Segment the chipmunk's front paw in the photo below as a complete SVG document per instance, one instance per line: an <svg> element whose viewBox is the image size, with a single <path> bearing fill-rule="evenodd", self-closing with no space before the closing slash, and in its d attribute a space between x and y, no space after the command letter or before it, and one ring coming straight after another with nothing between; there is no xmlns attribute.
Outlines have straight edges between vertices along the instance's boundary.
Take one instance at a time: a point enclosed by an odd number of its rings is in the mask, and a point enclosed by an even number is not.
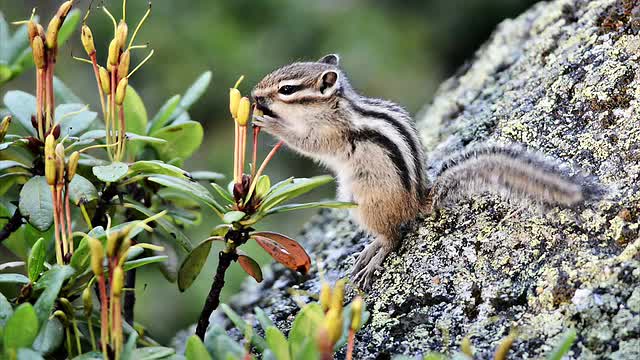
<svg viewBox="0 0 640 360"><path fill-rule="evenodd" d="M276 129L280 126L280 121L277 117L266 115L254 115L252 124L261 128L267 132L271 132Z"/></svg>
<svg viewBox="0 0 640 360"><path fill-rule="evenodd" d="M352 271L352 280L361 290L368 290L375 279L375 274L376 270L384 271L382 265L389 251L386 251L379 241L375 241L368 245L358 257Z"/></svg>

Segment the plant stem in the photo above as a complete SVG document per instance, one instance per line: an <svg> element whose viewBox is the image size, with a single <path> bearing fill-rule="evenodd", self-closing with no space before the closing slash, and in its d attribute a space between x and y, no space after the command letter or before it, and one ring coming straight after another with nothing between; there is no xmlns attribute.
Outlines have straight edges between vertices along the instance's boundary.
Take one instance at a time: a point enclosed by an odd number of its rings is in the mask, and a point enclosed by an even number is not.
<svg viewBox="0 0 640 360"><path fill-rule="evenodd" d="M98 280L100 296L101 305L101 343L102 351L105 357L107 355L108 335L108 328L109 324L108 315L108 308L109 304L106 291L106 287L104 275L100 275Z"/></svg>
<svg viewBox="0 0 640 360"><path fill-rule="evenodd" d="M355 332L352 328L351 330L350 328L348 338L348 342L346 354L346 360L351 360L353 355L354 346L355 338Z"/></svg>
<svg viewBox="0 0 640 360"><path fill-rule="evenodd" d="M56 195L57 193L57 185L50 185L53 196L53 209L54 223L55 245L55 250L57 263L61 265L63 264L62 243L60 237L60 229L59 210L58 212L59 206L58 199Z"/></svg>
<svg viewBox="0 0 640 360"><path fill-rule="evenodd" d="M221 251L219 254L219 259L214 280L206 300L199 319L196 330L196 335L203 341L204 337L209 324L209 319L212 313L218 306L220 302L220 293L225 283L224 278L226 272L230 265L237 257L236 251L230 252Z"/></svg>
<svg viewBox="0 0 640 360"><path fill-rule="evenodd" d="M268 164L282 145L285 143L281 139L272 149L263 162L253 178L251 184L249 191L246 193L248 194L246 199L248 200L255 189L257 182L258 178L261 176L265 169Z"/></svg>
<svg viewBox="0 0 640 360"><path fill-rule="evenodd" d="M103 190L98 202L97 207L91 222L94 226L100 226L105 227L107 223L106 215L108 211L111 206L111 199L118 194L117 187L115 183L111 183Z"/></svg>
<svg viewBox="0 0 640 360"><path fill-rule="evenodd" d="M255 179L255 175L257 168L257 156L258 138L261 128L257 126L253 126L253 143L252 164L252 171L251 176L252 180Z"/></svg>
<svg viewBox="0 0 640 360"><path fill-rule="evenodd" d="M17 207L13 215L4 226L0 231L0 242L6 240L11 234L19 229L23 225L22 215L19 210Z"/></svg>
<svg viewBox="0 0 640 360"><path fill-rule="evenodd" d="M72 229L72 222L70 206L69 199L69 182L65 182L65 198L64 202L66 219L67 225L67 229L69 240L69 254L72 255L74 251L74 245Z"/></svg>

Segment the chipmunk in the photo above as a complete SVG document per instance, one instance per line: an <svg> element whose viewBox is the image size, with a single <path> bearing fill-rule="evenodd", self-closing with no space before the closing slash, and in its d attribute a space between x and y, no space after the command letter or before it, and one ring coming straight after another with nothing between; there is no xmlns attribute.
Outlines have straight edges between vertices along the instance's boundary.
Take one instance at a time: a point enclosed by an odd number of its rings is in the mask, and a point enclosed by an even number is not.
<svg viewBox="0 0 640 360"><path fill-rule="evenodd" d="M339 56L330 53L316 62L297 62L278 69L267 75L254 87L252 94L258 111L254 115L253 124L262 128L266 132L284 141L289 148L326 166L335 174L338 185L337 196L339 200L355 202L358 206L353 210L357 222L376 239L359 254L352 271L353 281L364 290L372 284L376 270L383 271L382 265L388 254L398 247L402 238L400 227L414 219L421 213L428 213L441 206L460 197L485 191L494 191L515 198L525 198L551 205L573 206L588 198L588 189L573 178L565 175L548 161L516 147L485 146L472 149L454 156L442 166L433 182L428 181L425 171L425 154L411 116L400 106L388 101L365 97L356 92L339 66Z"/></svg>

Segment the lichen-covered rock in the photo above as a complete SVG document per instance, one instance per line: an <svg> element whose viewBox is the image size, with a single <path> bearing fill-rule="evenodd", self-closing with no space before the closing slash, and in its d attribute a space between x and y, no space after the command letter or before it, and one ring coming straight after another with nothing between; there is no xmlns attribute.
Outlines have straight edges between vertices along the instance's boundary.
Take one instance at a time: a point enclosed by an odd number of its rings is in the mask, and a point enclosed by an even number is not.
<svg viewBox="0 0 640 360"><path fill-rule="evenodd" d="M490 358L499 341L513 330L518 335L509 354L519 359L544 357L567 329L576 328L579 337L568 356L581 359L640 359L640 268L638 231L640 210L640 83L637 79L640 68L640 2L628 0L560 0L539 4L516 19L503 22L466 68L444 83L433 102L418 118L418 126L430 156L429 169L433 172L445 155L471 144L491 140L504 143L518 143L564 161L574 173L581 170L595 176L608 193L603 198L580 209L555 209L547 211L510 204L488 194L477 196L424 219L418 219L397 253L390 256L366 300L373 316L357 337L355 359L388 358L393 354L421 354L431 351L451 352L457 349L462 338L469 335L478 358ZM356 255L369 240L353 223L345 211L324 211L309 223L301 239L316 261L323 264L325 278L332 281L347 275ZM247 310L256 305L264 308L281 327L287 329L298 307L286 290L292 288L316 293L320 290L317 270L303 280L276 266L261 286L249 285L235 303Z"/></svg>

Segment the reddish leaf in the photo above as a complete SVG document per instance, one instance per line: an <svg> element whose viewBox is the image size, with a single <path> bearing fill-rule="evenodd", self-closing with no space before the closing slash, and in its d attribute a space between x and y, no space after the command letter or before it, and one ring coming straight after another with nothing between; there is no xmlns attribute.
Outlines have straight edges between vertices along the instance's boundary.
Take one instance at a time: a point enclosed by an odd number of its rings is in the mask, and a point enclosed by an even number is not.
<svg viewBox="0 0 640 360"><path fill-rule="evenodd" d="M311 259L302 246L294 240L284 235L273 232L256 232L251 234L251 237L255 239L258 244L276 260L290 269L305 274L310 270L311 264Z"/></svg>
<svg viewBox="0 0 640 360"><path fill-rule="evenodd" d="M245 255L238 255L238 262L247 274L254 278L258 283L262 282L263 278L262 272L260 266L256 261L249 257Z"/></svg>

